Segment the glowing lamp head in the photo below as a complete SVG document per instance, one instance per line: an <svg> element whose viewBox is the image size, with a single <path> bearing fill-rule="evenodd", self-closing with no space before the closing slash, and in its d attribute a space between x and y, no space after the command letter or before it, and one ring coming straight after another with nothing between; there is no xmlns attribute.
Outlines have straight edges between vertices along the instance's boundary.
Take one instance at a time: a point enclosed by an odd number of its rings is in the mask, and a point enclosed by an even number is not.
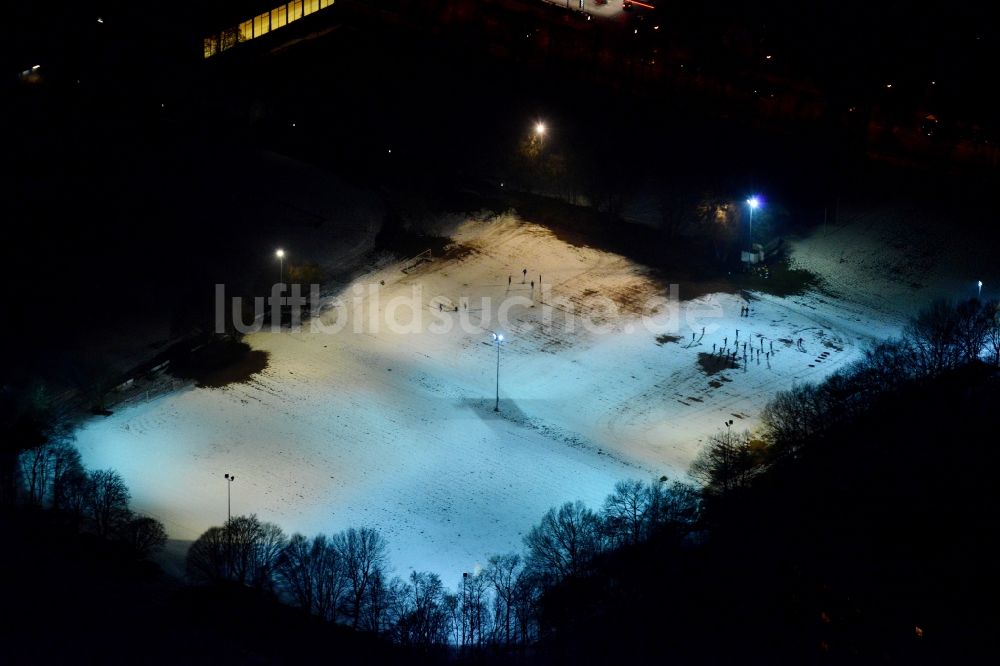
<svg viewBox="0 0 1000 666"><path fill-rule="evenodd" d="M504 339L503 334L493 333L493 339L498 342L498 343L503 341Z"/></svg>
<svg viewBox="0 0 1000 666"><path fill-rule="evenodd" d="M277 258L282 259L285 257L285 253L283 249L278 249L275 254Z"/></svg>
<svg viewBox="0 0 1000 666"><path fill-rule="evenodd" d="M751 209L755 209L759 208L761 202L760 201L759 197L755 196L751 196L747 201L747 203Z"/></svg>
<svg viewBox="0 0 1000 666"><path fill-rule="evenodd" d="M980 279L977 283L977 285L980 289L983 285L983 283Z"/></svg>
<svg viewBox="0 0 1000 666"><path fill-rule="evenodd" d="M543 136L546 131L546 125L542 122L537 122L535 126L535 134L539 136Z"/></svg>

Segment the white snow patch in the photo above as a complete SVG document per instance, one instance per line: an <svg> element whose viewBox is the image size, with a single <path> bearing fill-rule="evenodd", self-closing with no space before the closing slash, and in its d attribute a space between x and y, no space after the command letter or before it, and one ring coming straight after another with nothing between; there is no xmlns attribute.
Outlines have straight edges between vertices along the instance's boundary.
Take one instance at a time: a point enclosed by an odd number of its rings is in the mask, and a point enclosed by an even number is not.
<svg viewBox="0 0 1000 666"><path fill-rule="evenodd" d="M408 274L386 268L343 290L346 298L382 279L377 304L367 294L362 302L382 316L390 300L421 288L422 333L346 329L332 336L308 330L250 335L246 341L271 355L268 369L248 382L219 389L188 388L89 422L78 432L78 445L88 467L119 469L133 491L135 508L163 520L172 538L189 540L226 519L226 473L236 474L232 490L233 514L255 513L290 532L332 532L359 524L379 528L388 537L396 570L432 570L450 580L484 562L491 554L520 548L523 535L551 507L578 498L597 508L618 479L683 475L702 442L731 418L750 429L772 393L797 381L818 380L857 357L865 342L897 332L902 308L887 307L885 291L862 289L873 272L870 263L856 262L854 272L835 282L845 268L823 238L798 244L795 256L839 290L840 300L818 292L788 299L756 295L750 317L740 317L741 297L718 293L680 304L672 331L680 340L661 344L639 316L641 300L668 293L645 269L617 255L565 244L545 229L507 216L490 221L470 221L456 230L453 239L469 251L426 264ZM497 356L489 334L496 325L480 307L483 296L497 304L508 296L521 296L525 304L514 308L501 355L499 415L493 411ZM598 316L611 332L540 326L545 303ZM698 356L724 344L738 353L739 368L708 376L698 367ZM464 317L470 325L432 333L427 324ZM605 312L601 300L605 295L627 305L618 312ZM444 313L437 303L457 304L468 297L468 310ZM527 282L542 277L547 291L522 283L522 268L528 268ZM764 353L743 358L743 343Z"/></svg>

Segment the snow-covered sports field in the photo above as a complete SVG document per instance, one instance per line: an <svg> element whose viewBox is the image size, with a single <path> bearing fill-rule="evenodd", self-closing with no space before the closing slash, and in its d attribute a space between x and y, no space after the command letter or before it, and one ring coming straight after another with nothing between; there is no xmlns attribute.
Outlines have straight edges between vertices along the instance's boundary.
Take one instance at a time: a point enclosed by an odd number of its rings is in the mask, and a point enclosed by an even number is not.
<svg viewBox="0 0 1000 666"><path fill-rule="evenodd" d="M542 227L505 216L465 222L453 230L454 250L403 273L405 261L362 276L340 294L347 309L327 308L320 321L337 332L303 329L253 333L245 338L255 348L269 352L269 366L249 381L219 389L189 387L87 422L77 437L86 465L119 469L133 491L135 508L163 520L172 538L189 540L226 519L226 473L233 473L232 513L255 513L290 532L334 532L350 526L374 526L388 536L394 568L403 575L412 568L437 572L449 583L496 553L520 548L522 536L550 506L579 498L596 508L618 479L682 475L706 438L733 418L738 428L751 428L772 393L797 381L818 380L858 356L866 341L893 334L915 305L916 284L899 286L911 299L897 303L855 287L879 272L842 252L865 225L824 230L796 245L793 260L822 274L837 291L782 298L753 293L748 318L740 314L745 299L729 293L671 299L669 288L623 257L565 243ZM490 332L501 331L500 413L494 412L496 349ZM736 367L714 371L712 351L722 346L737 352ZM855 284L830 278L856 268Z"/></svg>

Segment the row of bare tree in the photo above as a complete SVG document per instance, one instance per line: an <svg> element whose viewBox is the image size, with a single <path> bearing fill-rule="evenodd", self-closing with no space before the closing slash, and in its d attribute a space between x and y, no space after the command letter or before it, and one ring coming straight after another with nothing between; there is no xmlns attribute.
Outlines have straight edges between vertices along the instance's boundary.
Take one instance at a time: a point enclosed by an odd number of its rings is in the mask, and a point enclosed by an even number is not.
<svg viewBox="0 0 1000 666"><path fill-rule="evenodd" d="M1000 303L971 300L960 302L936 301L912 318L900 338L881 341L866 350L861 359L834 373L819 384L805 383L777 393L761 413L762 431L756 440L747 432L721 432L713 436L689 470L710 494L725 495L749 485L754 477L773 461L795 453L801 447L815 441L830 429L865 412L880 397L894 393L906 383L926 379L971 363L984 362L1000 367Z"/></svg>
<svg viewBox="0 0 1000 666"><path fill-rule="evenodd" d="M616 547L639 543L659 533L672 533L681 538L693 530L700 510L700 495L694 487L664 478L650 483L632 480L619 482L599 513L590 510L582 502L570 502L549 511L525 538L526 552L493 555L484 568L464 574L456 591L449 591L436 573L414 571L405 580L388 572L386 539L374 528L349 529L330 536L322 534L310 538L298 533L288 538L277 525L261 521L255 515L234 517L223 526L210 528L191 546L187 558L187 574L193 583L229 582L275 593L297 606L324 619L387 636L399 644L427 648L449 644L481 648L487 646L508 649L527 646L538 637L538 602L547 588L569 577L586 575L594 558Z"/></svg>
<svg viewBox="0 0 1000 666"><path fill-rule="evenodd" d="M835 373L819 384L803 384L778 393L762 413L765 436L781 455L820 435L835 424L863 412L873 401L896 390L906 382L923 380L971 363L988 362L1000 367L1000 304L972 299L957 303L937 301L913 317L899 338L882 341L869 348L861 359Z"/></svg>
<svg viewBox="0 0 1000 666"><path fill-rule="evenodd" d="M138 556L147 557L162 547L166 541L166 533L162 524L153 518L134 513L129 506L131 497L129 489L119 474L112 469L87 471L82 464L79 453L70 441L57 440L23 451L19 458L19 468L22 485L22 502L30 506L49 509L65 516L77 527L91 531L101 537L122 542L132 547Z"/></svg>
<svg viewBox="0 0 1000 666"><path fill-rule="evenodd" d="M152 518L134 513L130 508L130 492L120 475L114 470L86 470L74 445L70 418L40 385L18 394L4 390L0 402L0 505L48 510L58 514L75 527L130 546L139 557L147 557L166 543L166 534L162 524Z"/></svg>
<svg viewBox="0 0 1000 666"><path fill-rule="evenodd" d="M548 590L567 579L585 577L592 573L592 565L604 554L619 548L638 544L656 536L666 536L681 541L695 531L701 508L700 492L694 486L661 478L648 483L637 480L619 481L598 512L578 500L549 510L524 538L525 552L492 556L481 572L464 576L458 595L458 613L453 622L453 642L462 645L479 646L488 645L509 648L528 645L540 636L539 605Z"/></svg>
<svg viewBox="0 0 1000 666"><path fill-rule="evenodd" d="M995 366L1000 366L1000 302L971 299L961 302L937 301L922 311L911 321L899 343L912 353L916 362L915 371L921 375L933 375L965 363L988 358Z"/></svg>

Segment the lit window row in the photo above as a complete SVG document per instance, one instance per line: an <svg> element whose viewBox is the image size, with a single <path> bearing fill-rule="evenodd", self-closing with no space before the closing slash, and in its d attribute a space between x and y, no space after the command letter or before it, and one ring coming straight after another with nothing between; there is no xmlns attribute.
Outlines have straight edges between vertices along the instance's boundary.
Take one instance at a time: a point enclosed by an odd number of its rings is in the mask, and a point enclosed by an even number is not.
<svg viewBox="0 0 1000 666"><path fill-rule="evenodd" d="M224 30L217 34L204 38L204 57L208 58L231 48L239 43L247 41L266 34L271 31L282 27L305 16L333 5L335 0L294 0L243 22L235 27Z"/></svg>

